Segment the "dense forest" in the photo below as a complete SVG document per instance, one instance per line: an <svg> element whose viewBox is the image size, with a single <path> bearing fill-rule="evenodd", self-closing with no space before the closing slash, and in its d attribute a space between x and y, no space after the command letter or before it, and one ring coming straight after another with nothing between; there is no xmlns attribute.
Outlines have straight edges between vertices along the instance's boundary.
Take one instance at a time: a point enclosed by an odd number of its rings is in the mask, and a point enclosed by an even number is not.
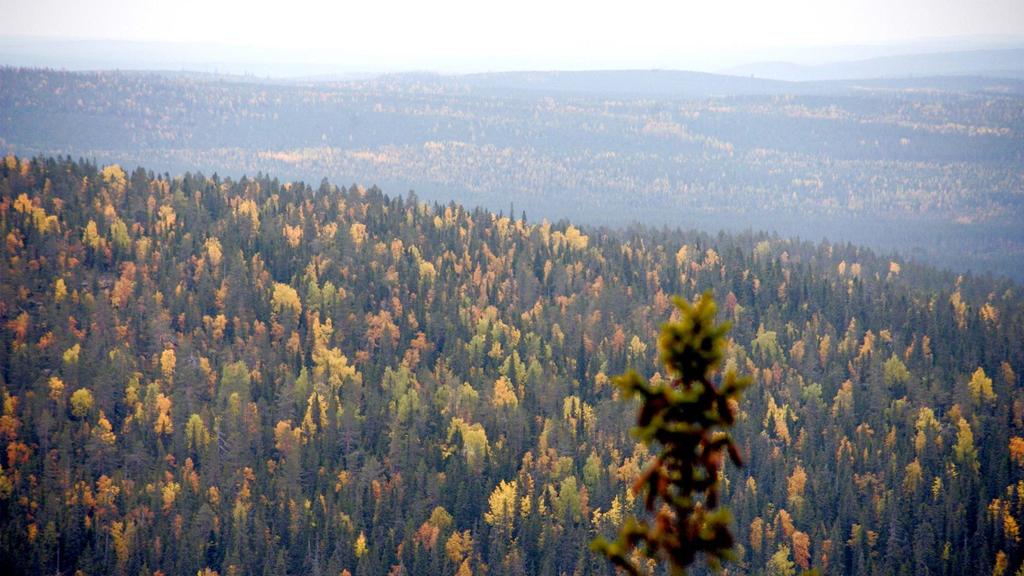
<svg viewBox="0 0 1024 576"><path fill-rule="evenodd" d="M508 211L510 202L530 217L618 227L635 221L709 231L755 229L811 240L848 241L962 271L1005 273L1024 281L1024 105L1024 81L974 78L867 81L840 83L785 83L691 73L617 72L488 74L463 76L397 75L357 81L292 83L239 77L119 72L74 73L49 70L0 68L0 149L22 155L69 155L175 173L200 171L234 177L261 172L289 180L327 177L334 182L376 184L400 194L412 189L425 199Z"/></svg>
<svg viewBox="0 0 1024 576"><path fill-rule="evenodd" d="M692 298L709 289L721 304L720 319L733 323L725 364L753 377L734 432L747 465L726 469L722 496L733 512L739 559L729 573L786 574L813 566L828 574L1013 574L1024 561L1024 397L1017 372L1024 366L1024 298L1012 280L958 276L844 245L799 243L765 235L708 235L663 229L611 230L549 222L383 194L379 189L281 181L263 176L236 180L190 174L176 177L62 158L7 158L0 165L0 444L0 552L7 574L165 574L609 574L611 566L587 549L595 535L612 536L624 517L643 511L628 488L650 456L629 434L634 410L618 398L610 378L632 367L651 380L661 379L654 344L660 324L672 317L672 294Z"/></svg>

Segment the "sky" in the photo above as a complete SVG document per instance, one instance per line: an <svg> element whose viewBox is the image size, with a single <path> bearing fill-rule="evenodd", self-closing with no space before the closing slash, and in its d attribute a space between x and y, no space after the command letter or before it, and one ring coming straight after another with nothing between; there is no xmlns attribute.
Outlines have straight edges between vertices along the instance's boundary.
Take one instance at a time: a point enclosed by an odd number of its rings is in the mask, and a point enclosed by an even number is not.
<svg viewBox="0 0 1024 576"><path fill-rule="evenodd" d="M0 0L0 36L35 37L51 40L104 39L190 44L189 51L164 47L168 58L322 63L333 69L353 71L388 70L474 71L496 69L665 68L705 68L760 59L786 58L795 49L813 47L894 44L967 36L1024 36L1024 0L721 0L704 2L635 0L608 2L600 0L373 0L345 1L181 0L150 2L139 0Z"/></svg>

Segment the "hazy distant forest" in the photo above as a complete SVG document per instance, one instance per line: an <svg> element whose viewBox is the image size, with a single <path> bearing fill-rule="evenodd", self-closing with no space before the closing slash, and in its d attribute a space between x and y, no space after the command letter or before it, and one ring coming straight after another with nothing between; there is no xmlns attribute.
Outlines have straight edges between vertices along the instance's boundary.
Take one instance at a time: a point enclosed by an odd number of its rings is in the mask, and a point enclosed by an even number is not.
<svg viewBox="0 0 1024 576"><path fill-rule="evenodd" d="M281 179L376 184L395 195L412 190L430 201L451 201L529 217L619 226L633 222L716 231L767 230L811 240L849 241L960 270L1024 276L1024 81L963 77L793 83L680 72L505 73L452 77L408 74L345 82L290 82L191 74L77 73L0 68L0 143L24 156L57 154L178 174L190 171L236 177L264 172Z"/></svg>
<svg viewBox="0 0 1024 576"><path fill-rule="evenodd" d="M656 381L655 335L671 314L670 296L713 292L733 327L726 363L753 377L735 433L748 465L724 470L724 495L734 514L738 558L729 573L788 575L813 566L828 574L1013 574L1024 561L1024 398L1018 374L1024 364L1024 300L1012 279L959 276L845 245L798 243L760 234L708 235L649 228L622 230L535 221L382 193L378 188L315 186L258 178L171 177L72 160L7 157L0 165L0 443L0 553L6 574L166 574L610 574L610 565L586 549L595 535L609 535L640 506L628 488L651 456L628 435L634 411L617 399L609 378L632 366Z"/></svg>

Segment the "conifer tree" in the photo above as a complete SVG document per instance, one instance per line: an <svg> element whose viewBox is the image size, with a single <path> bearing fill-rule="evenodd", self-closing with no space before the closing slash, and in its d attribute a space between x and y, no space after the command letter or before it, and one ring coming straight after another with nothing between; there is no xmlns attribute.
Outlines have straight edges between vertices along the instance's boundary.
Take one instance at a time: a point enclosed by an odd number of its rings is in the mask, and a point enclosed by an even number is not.
<svg viewBox="0 0 1024 576"><path fill-rule="evenodd" d="M680 320L663 324L658 342L661 359L671 379L648 383L633 370L614 379L626 400L639 396L641 403L633 434L646 445L658 444L660 452L633 485L634 493L642 493L647 512L654 513L653 520L629 518L613 543L600 537L591 544L593 549L630 574L643 574L636 551L655 561L666 562L671 573L682 574L701 552L713 568L732 557L733 537L729 529L731 516L727 508L718 504L719 477L726 451L737 465L742 464L738 450L727 430L735 421L740 393L749 383L748 379L738 377L732 368L716 378L727 343L728 324L715 324L716 305L710 292L706 292L694 305L676 296L675 303L681 315Z"/></svg>

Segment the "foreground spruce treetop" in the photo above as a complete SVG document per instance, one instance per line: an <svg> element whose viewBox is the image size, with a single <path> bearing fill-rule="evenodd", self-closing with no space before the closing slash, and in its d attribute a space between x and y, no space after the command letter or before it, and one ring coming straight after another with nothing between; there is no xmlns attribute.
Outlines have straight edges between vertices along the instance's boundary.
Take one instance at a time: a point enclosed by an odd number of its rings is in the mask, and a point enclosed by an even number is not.
<svg viewBox="0 0 1024 576"><path fill-rule="evenodd" d="M738 449L728 431L734 423L742 391L751 381L737 377L734 369L727 370L719 383L714 382L727 345L728 325L715 325L716 306L712 294L708 291L693 306L680 297L674 299L681 318L663 325L658 342L660 357L671 379L648 383L634 370L614 380L627 400L638 396L641 402L634 435L647 446L657 445L660 451L634 484L633 490L641 494L647 511L657 510L652 521L629 518L614 543L599 537L592 546L630 574L646 573L645 567L629 554L638 548L648 560L667 561L672 574L682 574L702 552L712 567L718 567L722 560L734 559L733 538L729 525L732 518L727 508L719 505L720 476L726 453L736 465L742 464Z"/></svg>

